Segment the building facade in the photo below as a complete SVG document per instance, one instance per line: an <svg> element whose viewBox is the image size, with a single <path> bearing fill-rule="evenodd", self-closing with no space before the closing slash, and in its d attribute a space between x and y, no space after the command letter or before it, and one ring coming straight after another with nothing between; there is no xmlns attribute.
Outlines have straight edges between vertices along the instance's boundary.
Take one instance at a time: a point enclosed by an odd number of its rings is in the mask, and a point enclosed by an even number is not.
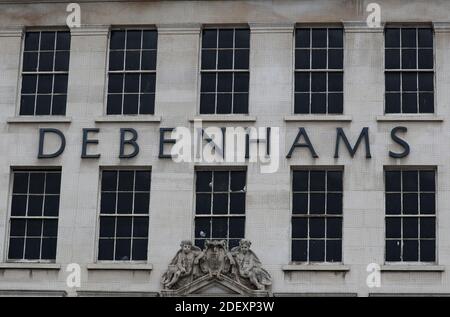
<svg viewBox="0 0 450 317"><path fill-rule="evenodd" d="M86 296L117 295L159 296L163 293L161 279L179 248L180 241L189 240L201 250L212 240L224 240L224 248L232 250L245 238L271 278L269 296L316 296L450 295L450 214L450 163L446 143L450 135L450 62L450 3L443 1L407 1L381 0L367 12L368 0L272 1L78 1L79 7L68 7L69 1L27 1L0 1L0 295ZM245 153L264 148L260 159L252 160L250 153L241 161L222 161L180 160L173 156L173 130L197 131L203 145L210 146L214 126L225 134L231 128L248 128L244 135ZM365 19L380 8L381 22ZM197 291L206 296L215 292L207 287ZM77 11L82 25L66 25L77 21Z"/></svg>

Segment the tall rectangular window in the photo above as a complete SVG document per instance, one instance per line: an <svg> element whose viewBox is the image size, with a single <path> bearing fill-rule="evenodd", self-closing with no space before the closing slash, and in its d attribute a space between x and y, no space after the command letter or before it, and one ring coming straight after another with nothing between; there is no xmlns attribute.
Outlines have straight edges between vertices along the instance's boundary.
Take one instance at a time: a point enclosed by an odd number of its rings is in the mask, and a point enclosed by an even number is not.
<svg viewBox="0 0 450 317"><path fill-rule="evenodd" d="M61 180L61 170L15 170L13 173L13 186L11 204L10 232L8 260L33 260L37 261L41 260L46 261L55 260L56 256L58 221Z"/></svg>
<svg viewBox="0 0 450 317"><path fill-rule="evenodd" d="M216 171L197 171L196 174L195 241L197 246L202 248L206 239L223 239L227 241L230 248L239 245L239 240L245 238L245 221L246 199L246 170L238 170L226 171L218 170Z"/></svg>
<svg viewBox="0 0 450 317"><path fill-rule="evenodd" d="M201 71L201 85L200 114L248 114L249 77L250 30L238 28L212 29L204 29L202 36Z"/></svg>
<svg viewBox="0 0 450 317"><path fill-rule="evenodd" d="M123 115L154 114L155 96L156 66L157 40L157 30L143 30L128 29L124 30L111 30L110 39L109 59L107 115Z"/></svg>
<svg viewBox="0 0 450 317"><path fill-rule="evenodd" d="M386 242L385 258L387 262L434 262L436 258L436 213L435 206L436 196L435 173L434 169L412 170L393 169L395 170L385 170L385 182Z"/></svg>
<svg viewBox="0 0 450 317"><path fill-rule="evenodd" d="M20 115L66 115L67 92L71 39L69 31L50 31L34 32L29 31L25 35L22 69L22 82L20 108Z"/></svg>
<svg viewBox="0 0 450 317"><path fill-rule="evenodd" d="M299 114L343 114L343 32L342 28L297 28L295 38L295 90L294 113Z"/></svg>
<svg viewBox="0 0 450 317"><path fill-rule="evenodd" d="M151 183L151 172L148 170L104 170L101 174L100 228L99 233L98 260L121 261L147 261L147 255L149 220L150 189Z"/></svg>
<svg viewBox="0 0 450 317"><path fill-rule="evenodd" d="M343 172L339 170L295 170L293 173L293 181L292 188L293 192L292 209L292 262L342 262L342 209L343 187L342 182Z"/></svg>
<svg viewBox="0 0 450 317"><path fill-rule="evenodd" d="M385 28L385 113L434 113L434 68L433 45L433 32L431 28L393 27Z"/></svg>

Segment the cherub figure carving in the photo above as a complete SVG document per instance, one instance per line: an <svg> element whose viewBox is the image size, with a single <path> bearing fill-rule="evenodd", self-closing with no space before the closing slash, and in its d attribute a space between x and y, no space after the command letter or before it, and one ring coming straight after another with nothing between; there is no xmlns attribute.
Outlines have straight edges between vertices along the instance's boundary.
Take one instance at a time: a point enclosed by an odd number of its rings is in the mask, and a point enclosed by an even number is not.
<svg viewBox="0 0 450 317"><path fill-rule="evenodd" d="M201 249L195 246L193 246L192 242L188 240L183 240L180 245L181 249L180 249L172 260L167 271L166 271L162 277L162 283L165 289L172 289L175 285L185 279L187 280L186 283L188 283L192 281L197 269L196 265L198 262L197 258L201 253Z"/></svg>
<svg viewBox="0 0 450 317"><path fill-rule="evenodd" d="M230 271L231 267L234 263L233 257L231 255L228 250L226 241L224 240L216 241L218 240L205 240L205 248L201 255L195 260L200 262L200 266L203 273L208 274L211 278L214 277L221 278L222 274L226 274Z"/></svg>
<svg viewBox="0 0 450 317"><path fill-rule="evenodd" d="M232 249L231 252L235 262L234 273L237 281L241 284L240 278L248 279L253 286L260 290L265 290L266 286L272 285L272 279L269 273L263 268L260 261L254 252L250 250L251 242L245 239L242 239L239 244L239 246Z"/></svg>

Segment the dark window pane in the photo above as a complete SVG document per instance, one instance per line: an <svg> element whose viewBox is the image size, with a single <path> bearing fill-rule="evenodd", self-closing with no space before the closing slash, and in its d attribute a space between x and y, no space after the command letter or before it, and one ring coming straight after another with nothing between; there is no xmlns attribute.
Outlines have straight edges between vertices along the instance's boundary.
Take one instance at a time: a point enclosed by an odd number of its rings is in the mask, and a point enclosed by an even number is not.
<svg viewBox="0 0 450 317"><path fill-rule="evenodd" d="M70 32L65 32L67 31L61 32L62 31L58 32L57 33L57 39L56 46L56 50L70 50L71 40Z"/></svg>
<svg viewBox="0 0 450 317"><path fill-rule="evenodd" d="M138 51L128 51L126 52L125 65L125 69L128 70L139 70L140 68L140 57L141 53Z"/></svg>
<svg viewBox="0 0 450 317"><path fill-rule="evenodd" d="M140 97L140 109L139 113L142 114L154 114L155 96L154 94L141 94Z"/></svg>
<svg viewBox="0 0 450 317"><path fill-rule="evenodd" d="M326 73L321 72L319 73L312 73L311 76L311 91L316 92L322 92L326 91Z"/></svg>
<svg viewBox="0 0 450 317"><path fill-rule="evenodd" d="M403 238L418 238L418 232L419 228L418 223L418 218L414 218L408 217L407 218L403 218Z"/></svg>
<svg viewBox="0 0 450 317"><path fill-rule="evenodd" d="M121 114L122 112L122 96L121 94L115 95L108 94L107 109L107 114L112 115L117 114Z"/></svg>
<svg viewBox="0 0 450 317"><path fill-rule="evenodd" d="M310 29L297 29L296 32L296 47L299 48L309 48L310 46Z"/></svg>
<svg viewBox="0 0 450 317"><path fill-rule="evenodd" d="M58 232L58 220L54 219L46 219L48 220L44 220L43 227L43 236L46 237L56 237Z"/></svg>
<svg viewBox="0 0 450 317"><path fill-rule="evenodd" d="M416 39L416 29L412 28L402 28L401 31L402 47L416 47L417 44Z"/></svg>
<svg viewBox="0 0 450 317"><path fill-rule="evenodd" d="M100 227L99 234L100 238L111 238L115 237L115 221L116 217L100 217Z"/></svg>
<svg viewBox="0 0 450 317"><path fill-rule="evenodd" d="M328 72L328 91L339 92L343 91L343 74L341 73L334 73L330 72L329 74Z"/></svg>
<svg viewBox="0 0 450 317"><path fill-rule="evenodd" d="M42 32L41 35L40 45L40 49L41 51L50 50L54 50L55 46L55 32Z"/></svg>
<svg viewBox="0 0 450 317"><path fill-rule="evenodd" d="M409 193L405 193L407 194L403 194L403 213L408 214L418 214L418 194L414 193L415 194Z"/></svg>
<svg viewBox="0 0 450 317"><path fill-rule="evenodd" d="M216 61L217 51L215 50L202 50L202 59L201 66L202 64L202 69L216 69Z"/></svg>
<svg viewBox="0 0 450 317"><path fill-rule="evenodd" d="M128 30L127 33L126 44L126 48L129 49L140 49L141 47L142 35L142 31L136 30L131 30L133 31Z"/></svg>
<svg viewBox="0 0 450 317"><path fill-rule="evenodd" d="M327 196L327 214L342 214L342 194L338 193L328 193Z"/></svg>
<svg viewBox="0 0 450 317"><path fill-rule="evenodd" d="M249 90L249 74L247 73L235 73L234 76L234 92L248 92Z"/></svg>
<svg viewBox="0 0 450 317"><path fill-rule="evenodd" d="M423 29L418 29L418 46L421 47L425 47L432 48L433 46L433 32L431 28L425 28Z"/></svg>
<svg viewBox="0 0 450 317"><path fill-rule="evenodd" d="M109 57L109 69L114 71L119 70L123 70L124 68L124 51L111 51Z"/></svg>
<svg viewBox="0 0 450 317"><path fill-rule="evenodd" d="M11 209L11 216L25 216L26 214L27 196L25 195L14 195L12 196Z"/></svg>
<svg viewBox="0 0 450 317"><path fill-rule="evenodd" d="M41 259L44 260L54 260L56 257L57 239L55 238L45 238L43 239L42 240L42 252Z"/></svg>
<svg viewBox="0 0 450 317"><path fill-rule="evenodd" d="M436 236L436 227L435 218L433 217L424 217L420 219L420 238L435 238Z"/></svg>
<svg viewBox="0 0 450 317"><path fill-rule="evenodd" d="M431 49L419 49L418 54L418 68L421 69L433 69L433 50Z"/></svg>
<svg viewBox="0 0 450 317"><path fill-rule="evenodd" d="M308 212L308 194L306 193L294 193L293 196L293 204L292 208L293 208L292 212L295 214L307 214Z"/></svg>
<svg viewBox="0 0 450 317"><path fill-rule="evenodd" d="M395 48L400 47L400 29L398 28L389 28L385 29L385 47L393 47Z"/></svg>
<svg viewBox="0 0 450 317"><path fill-rule="evenodd" d="M326 69L327 67L327 50L325 49L323 50L312 50L312 69Z"/></svg>
<svg viewBox="0 0 450 317"><path fill-rule="evenodd" d="M35 71L37 70L38 62L38 53L35 53L25 52L23 56L23 71Z"/></svg>
<svg viewBox="0 0 450 317"><path fill-rule="evenodd" d="M144 70L156 70L156 51L144 51L142 52L141 69Z"/></svg>
<svg viewBox="0 0 450 317"><path fill-rule="evenodd" d="M342 244L341 240L327 240L326 245L326 261L329 262L341 262L342 260Z"/></svg>
<svg viewBox="0 0 450 317"><path fill-rule="evenodd" d="M217 68L220 69L232 69L233 67L233 50L219 50L218 53L218 61Z"/></svg>
<svg viewBox="0 0 450 317"><path fill-rule="evenodd" d="M386 214L400 214L401 212L401 194L386 194Z"/></svg>
<svg viewBox="0 0 450 317"><path fill-rule="evenodd" d="M118 190L121 191L132 191L134 187L134 172L132 171L119 171L119 181Z"/></svg>
<svg viewBox="0 0 450 317"><path fill-rule="evenodd" d="M26 235L30 237L40 237L42 234L42 224L43 226L42 220L32 219L31 220L27 220L27 222Z"/></svg>
<svg viewBox="0 0 450 317"><path fill-rule="evenodd" d="M117 217L117 224L116 233L116 237L131 237L132 235L132 217Z"/></svg>
<svg viewBox="0 0 450 317"><path fill-rule="evenodd" d="M402 176L403 187L403 191L418 191L418 172L416 171L403 171Z"/></svg>
<svg viewBox="0 0 450 317"><path fill-rule="evenodd" d="M52 107L52 115L65 115L66 110L67 96L65 95L55 95L53 96Z"/></svg>
<svg viewBox="0 0 450 317"><path fill-rule="evenodd" d="M113 49L124 49L125 47L125 32L123 31L111 31L110 42L110 48Z"/></svg>
<svg viewBox="0 0 450 317"><path fill-rule="evenodd" d="M146 193L136 193L135 195L134 208L134 213L141 214L145 214L149 212L150 196L150 194Z"/></svg>
<svg viewBox="0 0 450 317"><path fill-rule="evenodd" d="M386 106L385 112L388 113L400 113L401 100L401 96L400 93L386 93L386 97L385 108Z"/></svg>
<svg viewBox="0 0 450 317"><path fill-rule="evenodd" d="M417 113L417 94L415 93L403 93L402 96L402 112L405 113Z"/></svg>
<svg viewBox="0 0 450 317"><path fill-rule="evenodd" d="M230 228L229 229L229 238L244 238L245 230L245 218L237 217L232 217L234 218L230 218L229 223Z"/></svg>
<svg viewBox="0 0 450 317"><path fill-rule="evenodd" d="M44 193L45 173L30 173L30 179L29 192L33 194L39 194Z"/></svg>
<svg viewBox="0 0 450 317"><path fill-rule="evenodd" d="M342 218L327 218L326 223L326 237L329 238L335 239L336 238L341 238L342 236Z"/></svg>
<svg viewBox="0 0 450 317"><path fill-rule="evenodd" d="M307 240L296 240L292 241L292 261L305 262L307 261Z"/></svg>
<svg viewBox="0 0 450 317"><path fill-rule="evenodd" d="M309 92L310 88L310 73L298 72L296 73L295 74L295 91L298 92Z"/></svg>
<svg viewBox="0 0 450 317"><path fill-rule="evenodd" d="M37 98L36 106L36 110L35 114L38 115L50 115L51 103L52 100L51 95L38 95Z"/></svg>
<svg viewBox="0 0 450 317"><path fill-rule="evenodd" d="M40 249L41 239L39 238L28 238L26 239L25 252L25 259L30 260L36 260L40 258Z"/></svg>
<svg viewBox="0 0 450 317"><path fill-rule="evenodd" d="M414 69L417 67L416 54L416 49L402 49L402 68L405 69Z"/></svg>
<svg viewBox="0 0 450 317"><path fill-rule="evenodd" d="M435 260L436 249L435 242L434 240L420 240L420 261L425 262L434 262Z"/></svg>
<svg viewBox="0 0 450 317"><path fill-rule="evenodd" d="M309 243L309 260L313 262L322 262L324 261L325 253L325 241L323 240L310 240Z"/></svg>
<svg viewBox="0 0 450 317"><path fill-rule="evenodd" d="M211 194L198 194L197 192L196 197L196 214L211 214L211 201L212 197Z"/></svg>
<svg viewBox="0 0 450 317"><path fill-rule="evenodd" d="M102 185L101 187L102 191L115 191L117 188L117 172L115 171L103 171L102 174Z"/></svg>
<svg viewBox="0 0 450 317"><path fill-rule="evenodd" d="M245 193L231 193L230 196L230 213L233 214L244 214L245 212Z"/></svg>
<svg viewBox="0 0 450 317"><path fill-rule="evenodd" d="M233 75L232 73L219 73L218 76L217 91L220 92L230 92L232 91L232 87Z"/></svg>
<svg viewBox="0 0 450 317"><path fill-rule="evenodd" d="M148 240L146 239L133 239L132 256L132 260L137 261L142 261L147 260L147 254Z"/></svg>
<svg viewBox="0 0 450 317"><path fill-rule="evenodd" d="M38 93L43 94L51 93L52 91L53 80L53 76L51 75L39 75L38 82Z"/></svg>
<svg viewBox="0 0 450 317"><path fill-rule="evenodd" d="M230 114L232 111L232 95L231 93L229 94L218 94L217 97L217 114Z"/></svg>
<svg viewBox="0 0 450 317"><path fill-rule="evenodd" d="M308 219L306 218L293 218L292 221L292 238L308 238Z"/></svg>
<svg viewBox="0 0 450 317"><path fill-rule="evenodd" d="M31 94L36 92L37 76L35 75L23 75L22 80L22 93L29 94Z"/></svg>
<svg viewBox="0 0 450 317"><path fill-rule="evenodd" d="M28 191L28 187L29 173L25 173L15 172L14 174L14 178L13 193L22 193L26 194Z"/></svg>
<svg viewBox="0 0 450 317"><path fill-rule="evenodd" d="M217 30L213 29L208 30L208 29L204 30L203 29L202 38L202 47L205 48L216 48L217 46Z"/></svg>
<svg viewBox="0 0 450 317"><path fill-rule="evenodd" d="M385 68L388 69L400 69L400 50L398 49L386 49L385 52Z"/></svg>
<svg viewBox="0 0 450 317"><path fill-rule="evenodd" d="M422 73L422 72L418 74L419 78L419 90L422 91L428 91L433 92L434 88L433 80L434 74L432 73Z"/></svg>
<svg viewBox="0 0 450 317"><path fill-rule="evenodd" d="M313 214L324 214L325 212L325 194L321 194L311 193L310 196L310 213Z"/></svg>
<svg viewBox="0 0 450 317"><path fill-rule="evenodd" d="M232 29L221 29L223 30L219 30L219 40L218 44L219 48L233 48L233 38L234 30Z"/></svg>
<svg viewBox="0 0 450 317"><path fill-rule="evenodd" d="M208 171L198 171L196 174L196 191L199 192L211 192L212 188L212 172Z"/></svg>
<svg viewBox="0 0 450 317"><path fill-rule="evenodd" d="M156 30L146 30L144 31L143 32L143 44L142 48L145 49L157 49L157 37L158 35Z"/></svg>
<svg viewBox="0 0 450 317"><path fill-rule="evenodd" d="M395 72L393 73L389 72L385 74L385 87L386 91L400 91L400 73Z"/></svg>
<svg viewBox="0 0 450 317"><path fill-rule="evenodd" d="M227 214L228 212L228 194L214 194L213 197L213 214Z"/></svg>
<svg viewBox="0 0 450 317"><path fill-rule="evenodd" d="M310 112L309 107L310 106L309 104L310 94L308 93L296 93L295 96L295 104L294 113L299 114L305 114Z"/></svg>
<svg viewBox="0 0 450 317"><path fill-rule="evenodd" d="M229 187L229 172L225 171L224 172L220 171L218 172L214 172L214 191L227 191Z"/></svg>
<svg viewBox="0 0 450 317"><path fill-rule="evenodd" d="M28 216L42 216L43 202L43 196L39 196L33 195L35 196L29 196L28 207Z"/></svg>
<svg viewBox="0 0 450 317"><path fill-rule="evenodd" d="M325 172L323 171L311 171L310 174L310 190L313 191L324 191L325 189Z"/></svg>
<svg viewBox="0 0 450 317"><path fill-rule="evenodd" d="M329 40L329 47L336 47L340 48L343 47L343 30L341 29L330 29L328 30Z"/></svg>
<svg viewBox="0 0 450 317"><path fill-rule="evenodd" d="M227 218L213 218L212 221L212 238L220 239L227 238Z"/></svg>
<svg viewBox="0 0 450 317"><path fill-rule="evenodd" d="M403 243L403 261L417 261L419 260L418 255L418 241L416 240L404 240Z"/></svg>
<svg viewBox="0 0 450 317"><path fill-rule="evenodd" d="M54 70L57 71L68 71L69 69L70 52L69 52L63 51L65 52L56 52L55 57L55 63Z"/></svg>
<svg viewBox="0 0 450 317"><path fill-rule="evenodd" d="M435 172L433 171L420 171L420 190L423 191L435 191Z"/></svg>
<svg viewBox="0 0 450 317"><path fill-rule="evenodd" d="M131 239L119 239L117 240L116 241L116 247L115 252L116 250L115 259L117 261L128 261L130 260L131 252Z"/></svg>
<svg viewBox="0 0 450 317"><path fill-rule="evenodd" d="M114 240L106 239L100 239L99 242L99 248L98 259L101 260L114 260L113 253L114 255Z"/></svg>
<svg viewBox="0 0 450 317"><path fill-rule="evenodd" d="M310 67L310 50L301 49L297 49L295 53L295 68L298 69L309 69Z"/></svg>
<svg viewBox="0 0 450 317"><path fill-rule="evenodd" d="M124 97L124 103L123 114L137 114L138 112L139 95L137 94L125 94Z"/></svg>
<svg viewBox="0 0 450 317"><path fill-rule="evenodd" d="M422 113L433 113L434 111L434 97L433 93L420 93L419 96L419 112Z"/></svg>
<svg viewBox="0 0 450 317"><path fill-rule="evenodd" d="M25 46L24 50L27 51L37 51L39 48L39 41L40 33L38 32L26 32L25 37Z"/></svg>
<svg viewBox="0 0 450 317"><path fill-rule="evenodd" d="M151 175L150 171L136 171L135 178L135 190L138 191L149 191L150 189Z"/></svg>
<svg viewBox="0 0 450 317"><path fill-rule="evenodd" d="M14 237L21 236L25 236L26 220L24 219L11 219L11 225L10 232L10 236Z"/></svg>
<svg viewBox="0 0 450 317"><path fill-rule="evenodd" d="M327 30L325 29L312 29L312 47L317 48L323 47L327 47Z"/></svg>
<svg viewBox="0 0 450 317"><path fill-rule="evenodd" d="M238 114L248 114L248 93L235 93L233 96L233 113Z"/></svg>
<svg viewBox="0 0 450 317"><path fill-rule="evenodd" d="M24 239L22 238L11 238L9 244L8 260L9 259L13 259L11 260L18 259L23 259L24 245Z"/></svg>
<svg viewBox="0 0 450 317"><path fill-rule="evenodd" d="M41 52L39 58L39 71L53 71L54 57L54 52Z"/></svg>
<svg viewBox="0 0 450 317"><path fill-rule="evenodd" d="M238 48L249 48L250 46L250 31L246 29L236 29L235 32L235 47Z"/></svg>
<svg viewBox="0 0 450 317"><path fill-rule="evenodd" d="M323 218L309 218L309 237L312 238L324 238L325 236L325 219Z"/></svg>
<svg viewBox="0 0 450 317"><path fill-rule="evenodd" d="M328 68L331 69L342 69L343 67L343 50L341 49L332 49L328 50Z"/></svg>
<svg viewBox="0 0 450 317"><path fill-rule="evenodd" d="M122 214L128 214L132 213L133 209L133 194L131 193L119 193L118 196L117 209L117 213Z"/></svg>
<svg viewBox="0 0 450 317"><path fill-rule="evenodd" d="M55 75L54 80L54 85L53 92L57 94L66 94L67 92L68 79L68 75L64 74L60 75Z"/></svg>
<svg viewBox="0 0 450 317"><path fill-rule="evenodd" d="M403 73L402 74L402 87L403 91L417 91L417 73L413 73L405 72Z"/></svg>
<svg viewBox="0 0 450 317"><path fill-rule="evenodd" d="M54 195L50 196L46 196L45 198L44 207L44 216L58 216L59 212L59 203L60 199L59 195Z"/></svg>
<svg viewBox="0 0 450 317"><path fill-rule="evenodd" d="M401 260L401 241L399 240L387 240L386 243L386 261L390 261L392 262Z"/></svg>
<svg viewBox="0 0 450 317"><path fill-rule="evenodd" d="M401 238L401 218L386 218L386 238Z"/></svg>
<svg viewBox="0 0 450 317"><path fill-rule="evenodd" d="M342 172L340 171L328 171L327 174L327 190L330 191L342 191Z"/></svg>
<svg viewBox="0 0 450 317"><path fill-rule="evenodd" d="M421 193L420 196L420 213L423 214L434 214L435 212L435 194L429 193Z"/></svg>
<svg viewBox="0 0 450 317"><path fill-rule="evenodd" d="M111 93L119 93L123 92L124 75L120 74L110 74L109 76L109 80L108 87L109 85L108 92Z"/></svg>
<svg viewBox="0 0 450 317"><path fill-rule="evenodd" d="M246 172L244 171L232 171L231 174L231 191L243 191L245 190L246 182Z"/></svg>
<svg viewBox="0 0 450 317"><path fill-rule="evenodd" d="M327 95L324 93L314 93L312 94L311 95L311 113L319 114L323 114L326 113L326 107Z"/></svg>
<svg viewBox="0 0 450 317"><path fill-rule="evenodd" d="M27 96L21 96L21 102L20 111L20 115L33 115L34 113L35 100L35 96L34 95L31 95Z"/></svg>
<svg viewBox="0 0 450 317"><path fill-rule="evenodd" d="M211 236L210 228L211 226L211 218L196 218L195 221L195 237L198 238L210 238Z"/></svg>
<svg viewBox="0 0 450 317"><path fill-rule="evenodd" d="M215 92L216 90L216 75L214 72L213 74L209 73L203 73L201 76L201 91L204 92Z"/></svg>
<svg viewBox="0 0 450 317"><path fill-rule="evenodd" d="M140 76L137 74L126 74L125 77L125 92L132 93L140 92L139 91L139 84Z"/></svg>
<svg viewBox="0 0 450 317"><path fill-rule="evenodd" d="M307 171L294 171L293 176L293 191L307 191L308 189L308 182L309 172Z"/></svg>

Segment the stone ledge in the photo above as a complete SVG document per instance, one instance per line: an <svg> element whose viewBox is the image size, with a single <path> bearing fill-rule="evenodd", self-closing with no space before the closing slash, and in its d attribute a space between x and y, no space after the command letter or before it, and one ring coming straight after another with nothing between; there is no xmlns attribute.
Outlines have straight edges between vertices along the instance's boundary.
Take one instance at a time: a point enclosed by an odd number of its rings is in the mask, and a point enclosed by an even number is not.
<svg viewBox="0 0 450 317"><path fill-rule="evenodd" d="M392 264L390 265L385 265L381 266L381 271L384 272L442 272L446 271L444 266L436 265L400 265Z"/></svg>
<svg viewBox="0 0 450 317"><path fill-rule="evenodd" d="M257 118L255 116L241 115L199 115L189 119L190 122L200 121L207 122L256 122Z"/></svg>
<svg viewBox="0 0 450 317"><path fill-rule="evenodd" d="M63 116L17 116L15 117L7 118L6 122L9 124L18 124L25 123L29 124L29 123L33 124L40 123L50 124L53 123L62 123L69 124L72 122L72 118Z"/></svg>
<svg viewBox="0 0 450 317"><path fill-rule="evenodd" d="M64 290L34 290L16 289L18 290L13 289L9 290L5 289L0 289L0 297L66 297L68 293Z"/></svg>
<svg viewBox="0 0 450 317"><path fill-rule="evenodd" d="M431 115L414 114L410 115L397 114L394 114L390 115L384 115L378 116L376 117L376 121L381 122L443 122L444 120L445 119L441 116Z"/></svg>
<svg viewBox="0 0 450 317"><path fill-rule="evenodd" d="M6 269L15 270L60 270L62 266L60 265L62 264L48 263L37 263L17 262L10 262L6 263L0 263L0 270Z"/></svg>
<svg viewBox="0 0 450 317"><path fill-rule="evenodd" d="M302 115L298 114L296 115L292 115L286 116L284 117L284 121L289 122L350 122L353 120L352 116L348 115Z"/></svg>
<svg viewBox="0 0 450 317"><path fill-rule="evenodd" d="M24 27L20 26L13 26L9 27L4 27L0 28L0 37L21 37L23 34Z"/></svg>
<svg viewBox="0 0 450 317"><path fill-rule="evenodd" d="M77 296L82 297L158 297L160 296L158 292L135 291L115 291L95 290L77 290Z"/></svg>
<svg viewBox="0 0 450 317"><path fill-rule="evenodd" d="M351 271L349 267L345 265L339 264L333 265L335 264L316 264L318 265L312 264L288 264L290 265L286 265L282 266L282 270L286 272L293 271L309 271L340 272L344 272Z"/></svg>
<svg viewBox="0 0 450 317"><path fill-rule="evenodd" d="M345 21L343 22L345 33L383 33L384 31L384 23L382 22L380 23L380 27L369 27L366 22L367 21Z"/></svg>
<svg viewBox="0 0 450 317"><path fill-rule="evenodd" d="M182 23L178 24L158 24L157 26L158 34L161 35L178 35L191 34L196 35L200 34L201 28L201 24L195 23Z"/></svg>
<svg viewBox="0 0 450 317"><path fill-rule="evenodd" d="M76 27L70 28L71 35L74 36L106 36L109 34L110 26L108 25L83 25L80 27Z"/></svg>
<svg viewBox="0 0 450 317"><path fill-rule="evenodd" d="M259 23L255 22L257 23L249 23L251 33L293 33L295 27L295 23Z"/></svg>
<svg viewBox="0 0 450 317"><path fill-rule="evenodd" d="M106 115L99 117L95 118L95 122L98 123L158 123L162 120L160 116L148 115L138 115L134 116L118 115Z"/></svg>
<svg viewBox="0 0 450 317"><path fill-rule="evenodd" d="M94 271L109 270L120 270L141 271L149 271L153 270L153 265L151 264L137 263L95 263L93 264L89 264L86 266L88 270Z"/></svg>

